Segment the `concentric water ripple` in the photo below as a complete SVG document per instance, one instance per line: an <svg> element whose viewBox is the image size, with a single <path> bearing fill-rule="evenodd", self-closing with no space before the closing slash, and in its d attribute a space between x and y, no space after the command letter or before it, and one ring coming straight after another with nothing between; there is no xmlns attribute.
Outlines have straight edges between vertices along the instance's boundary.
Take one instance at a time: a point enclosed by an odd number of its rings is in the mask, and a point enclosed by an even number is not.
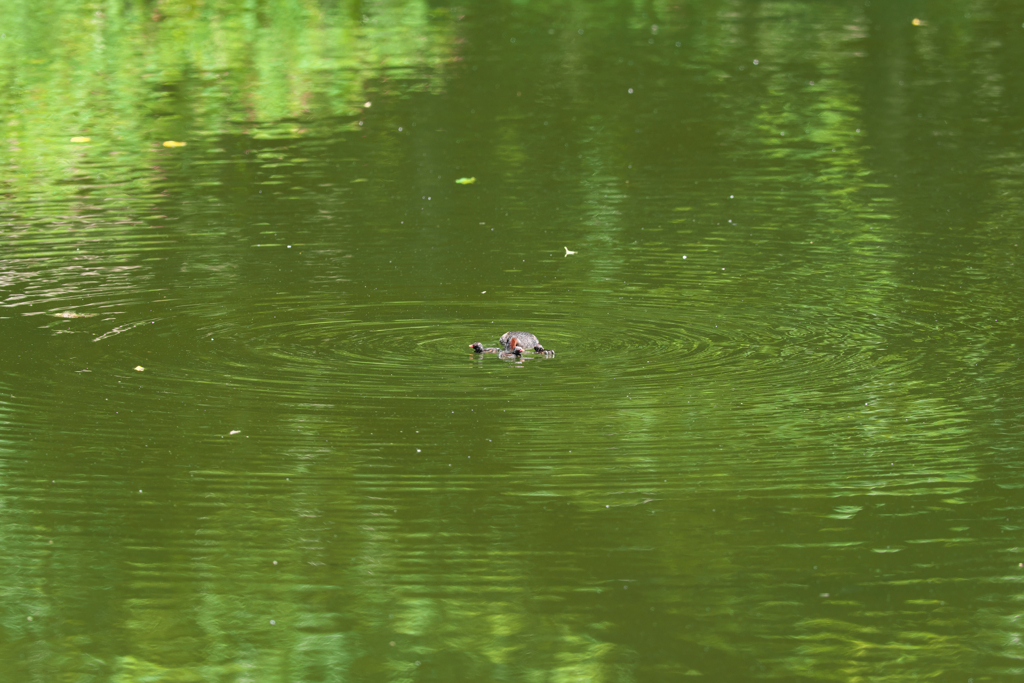
<svg viewBox="0 0 1024 683"><path fill-rule="evenodd" d="M640 312L623 304L569 314L548 312L542 319L501 323L481 314L480 307L464 304L455 307L423 302L399 302L385 305L336 307L330 311L306 305L275 304L276 313L209 315L209 311L191 310L184 315L197 323L180 367L156 363L162 373L188 381L206 381L215 376L274 394L308 391L310 385L368 394L427 395L449 391L464 392L467 387L451 381L466 369L500 370L519 367L551 377L556 384L537 385L536 391L563 391L579 385L611 392L644 391L662 393L667 401L679 386L727 384L753 390L764 396L827 388L834 390L875 382L899 380L920 366L920 356L895 348L886 322L820 312L816 318L805 311L787 325L752 314L674 319L675 307L648 300ZM519 361L502 361L490 354L474 355L467 345L477 341L491 346L506 329L528 329L557 354L551 359L527 354ZM160 334L164 320L140 334ZM169 318L180 327L181 317L172 313Z"/></svg>

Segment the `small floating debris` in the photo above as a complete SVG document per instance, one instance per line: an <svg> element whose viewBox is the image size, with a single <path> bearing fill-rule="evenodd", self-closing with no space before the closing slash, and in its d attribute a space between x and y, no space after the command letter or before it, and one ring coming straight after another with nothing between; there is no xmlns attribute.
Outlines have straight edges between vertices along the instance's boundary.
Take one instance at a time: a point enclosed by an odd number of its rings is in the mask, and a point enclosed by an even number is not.
<svg viewBox="0 0 1024 683"><path fill-rule="evenodd" d="M475 177L464 177L455 180L455 183L463 185L473 184L477 181Z"/></svg>
<svg viewBox="0 0 1024 683"><path fill-rule="evenodd" d="M567 248L568 247L563 247L565 250L565 256L574 255L578 253L577 251L572 251Z"/></svg>
<svg viewBox="0 0 1024 683"><path fill-rule="evenodd" d="M240 431L242 430L231 430L229 433L229 435L234 435L242 432Z"/></svg>
<svg viewBox="0 0 1024 683"><path fill-rule="evenodd" d="M188 143L179 141L168 140L161 143L165 147L171 148L184 147Z"/></svg>
<svg viewBox="0 0 1024 683"><path fill-rule="evenodd" d="M85 136L74 136L70 138L70 142L75 143L83 143L90 142L92 138Z"/></svg>
<svg viewBox="0 0 1024 683"><path fill-rule="evenodd" d="M133 370L140 372L142 372L146 369L142 366L140 365L133 367Z"/></svg>
<svg viewBox="0 0 1024 683"><path fill-rule="evenodd" d="M922 26L926 25L926 22L918 18L914 18L911 22L913 26Z"/></svg>
<svg viewBox="0 0 1024 683"><path fill-rule="evenodd" d="M98 314L79 313L72 311L65 311L52 314L56 317L68 319L75 319L80 318L93 317Z"/></svg>
<svg viewBox="0 0 1024 683"><path fill-rule="evenodd" d="M139 326L152 323L156 321L138 321L136 322L130 323L115 328L93 339L94 343L100 341L109 337L132 329Z"/></svg>

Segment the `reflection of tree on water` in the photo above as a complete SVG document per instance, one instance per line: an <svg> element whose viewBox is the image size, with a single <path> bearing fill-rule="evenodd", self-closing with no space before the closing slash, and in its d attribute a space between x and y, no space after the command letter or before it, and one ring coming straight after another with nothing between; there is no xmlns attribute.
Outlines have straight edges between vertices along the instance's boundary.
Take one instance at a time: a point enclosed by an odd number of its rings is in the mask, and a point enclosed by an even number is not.
<svg viewBox="0 0 1024 683"><path fill-rule="evenodd" d="M914 27L896 3L775 4L708 2L478 4L452 10L421 3L158 3L83 8L8 1L0 46L2 187L0 437L4 547L13 568L0 581L10 603L3 660L23 679L236 678L281 671L281 680L659 680L687 673L734 681L766 669L781 678L967 672L982 651L1015 656L1013 585L998 570L1015 551L1019 395L1017 223L1024 200L1015 104L1019 9L983 1L969 21L953 2ZM556 362L467 363L467 339L524 324L560 350Z"/></svg>

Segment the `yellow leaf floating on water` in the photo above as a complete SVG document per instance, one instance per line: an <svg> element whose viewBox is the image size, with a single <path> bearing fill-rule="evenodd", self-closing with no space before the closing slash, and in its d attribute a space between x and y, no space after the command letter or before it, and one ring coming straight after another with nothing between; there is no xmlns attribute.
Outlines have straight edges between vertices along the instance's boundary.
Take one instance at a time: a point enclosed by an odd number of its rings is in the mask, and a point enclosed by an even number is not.
<svg viewBox="0 0 1024 683"><path fill-rule="evenodd" d="M464 185L473 184L477 181L475 177L464 177L455 180L456 183Z"/></svg>
<svg viewBox="0 0 1024 683"><path fill-rule="evenodd" d="M140 372L142 372L146 369L142 366L140 365L133 368L134 370Z"/></svg>
<svg viewBox="0 0 1024 683"><path fill-rule="evenodd" d="M911 23L915 26L921 26L925 24L926 23L918 18L914 18Z"/></svg>
<svg viewBox="0 0 1024 683"><path fill-rule="evenodd" d="M183 147L187 145L187 143L177 141L169 140L163 142L162 145L169 148Z"/></svg>
<svg viewBox="0 0 1024 683"><path fill-rule="evenodd" d="M86 136L75 136L70 138L70 142L75 143L83 143L91 141L91 138Z"/></svg>

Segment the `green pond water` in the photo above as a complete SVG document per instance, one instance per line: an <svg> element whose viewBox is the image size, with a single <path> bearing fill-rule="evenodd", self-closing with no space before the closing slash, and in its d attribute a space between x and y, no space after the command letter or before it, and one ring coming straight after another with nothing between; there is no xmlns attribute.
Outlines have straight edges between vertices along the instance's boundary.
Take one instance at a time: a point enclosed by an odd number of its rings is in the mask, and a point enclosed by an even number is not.
<svg viewBox="0 0 1024 683"><path fill-rule="evenodd" d="M1024 269L1024 4L1002 0L791 2L680 0L665 2L316 2L304 0L8 3L0 7L0 672L3 682L410 681L1012 681L1024 676ZM470 350L510 330L529 330L556 354L508 360Z"/></svg>

